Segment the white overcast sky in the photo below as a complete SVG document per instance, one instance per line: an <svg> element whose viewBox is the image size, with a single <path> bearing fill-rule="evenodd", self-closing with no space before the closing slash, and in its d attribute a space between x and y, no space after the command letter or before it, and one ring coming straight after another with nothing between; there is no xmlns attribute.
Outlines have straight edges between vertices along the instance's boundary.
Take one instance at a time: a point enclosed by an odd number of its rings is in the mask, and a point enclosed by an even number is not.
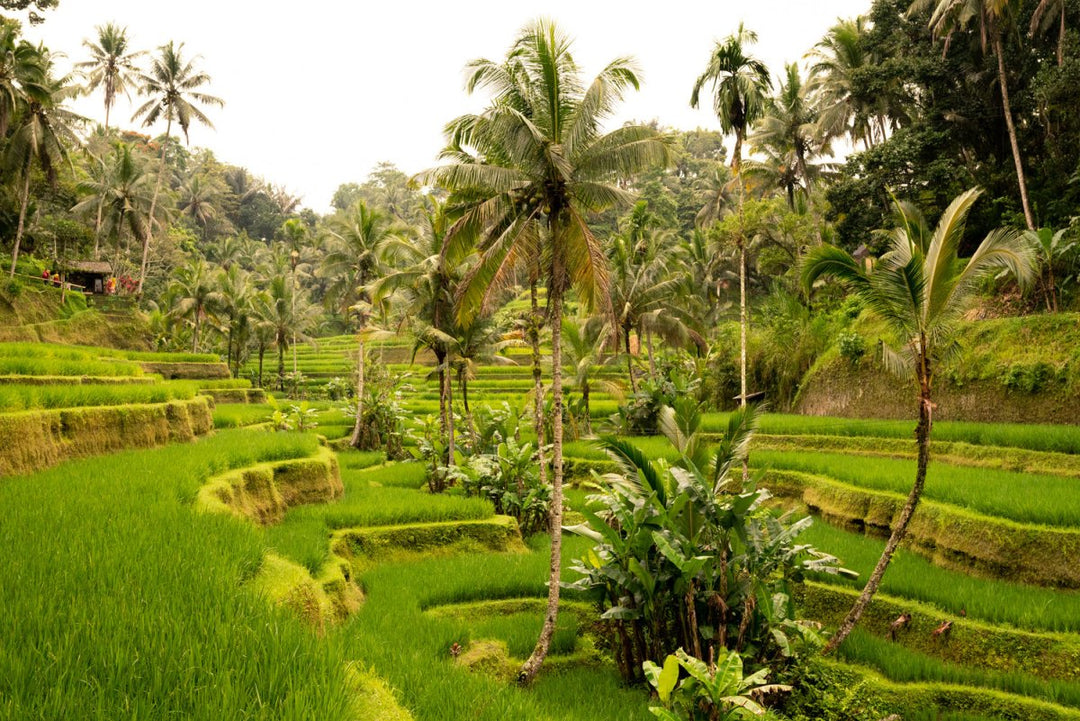
<svg viewBox="0 0 1080 721"><path fill-rule="evenodd" d="M191 144L211 148L220 160L239 165L303 198L304 205L324 213L339 183L363 180L376 163L388 159L409 174L435 165L445 123L457 115L482 109L484 97L469 98L463 90L463 64L476 57L501 58L521 26L537 16L552 17L575 39L574 56L589 77L616 56L634 55L642 71L643 90L629 95L612 127L630 119L658 119L663 125L687 129L719 127L708 107L694 111L687 105L692 84L705 65L714 42L731 33L742 20L760 36L754 51L777 75L785 62L799 60L836 20L867 12L871 0L802 0L603 2L592 0L548 0L544 2L457 0L434 2L315 0L309 3L268 0L190 0L172 4L157 0L63 0L40 27L27 27L26 35L66 54L71 62L86 59L82 41L95 35L94 26L112 21L127 26L134 49L153 49L170 40L185 43L185 53L201 55L201 67L213 77L209 92L225 99L225 108L208 110L216 129L192 128ZM100 122L104 117L100 94L77 102L76 110ZM122 98L112 113L113 124L130 128L133 105ZM164 132L164 122L149 132Z"/></svg>

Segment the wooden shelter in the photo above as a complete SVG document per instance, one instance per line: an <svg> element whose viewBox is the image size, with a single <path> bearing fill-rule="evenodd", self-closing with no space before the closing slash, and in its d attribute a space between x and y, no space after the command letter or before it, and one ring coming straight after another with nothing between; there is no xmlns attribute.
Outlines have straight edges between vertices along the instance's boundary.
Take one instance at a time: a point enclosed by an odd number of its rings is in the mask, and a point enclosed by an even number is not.
<svg viewBox="0 0 1080 721"><path fill-rule="evenodd" d="M74 287L82 287L86 294L105 294L108 278L112 277L113 273L111 264L105 261L67 261L64 265L65 281Z"/></svg>

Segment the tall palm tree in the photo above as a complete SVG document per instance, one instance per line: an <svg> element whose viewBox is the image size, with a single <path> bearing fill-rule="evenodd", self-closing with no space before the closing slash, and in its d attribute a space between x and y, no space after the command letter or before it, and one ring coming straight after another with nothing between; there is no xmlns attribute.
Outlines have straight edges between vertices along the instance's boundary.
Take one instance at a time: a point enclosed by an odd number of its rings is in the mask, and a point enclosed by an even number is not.
<svg viewBox="0 0 1080 721"><path fill-rule="evenodd" d="M757 34L748 30L740 23L738 30L726 39L717 43L706 70L695 82L690 103L692 107L697 107L701 90L708 83L712 85L714 110L724 132L736 134L732 162L732 170L739 184L739 205L741 209L744 192L741 174L741 148L747 129L761 117L765 109L767 94L772 86L768 70L763 62L747 54L747 47L757 41ZM745 406L747 399L747 343L748 315L746 293L746 274L745 241L736 244L740 251L740 323L741 329L740 366L741 386L740 405Z"/></svg>
<svg viewBox="0 0 1080 721"><path fill-rule="evenodd" d="M830 275L845 284L877 315L887 323L899 348L882 345L887 367L902 376L913 377L918 386L918 422L915 433L918 452L916 477L906 502L896 519L889 539L860 596L824 651L835 650L853 629L875 593L920 501L930 458L933 404L932 389L934 376L956 350L955 331L972 293L981 279L1004 270L1013 275L1021 284L1027 284L1033 276L1033 261L1031 248L1015 230L996 230L987 235L965 265L958 262L957 254L969 211L982 191L973 188L952 200L933 232L917 209L907 204L897 204L898 227L889 233L889 249L869 272L846 252L832 245L820 245L807 256L801 277L808 294L817 278Z"/></svg>
<svg viewBox="0 0 1080 721"><path fill-rule="evenodd" d="M435 372L439 381L440 427L447 444L447 465L453 463L453 416L448 400L451 391L448 360L452 343L454 296L466 262L465 257L457 255L448 258L443 252L446 235L451 225L446 204L430 197L425 208L422 232L415 238L391 238L385 252L395 260L398 270L388 273L374 283L372 294L376 302L392 294L402 295L410 322L410 329L416 339L414 354L422 348L428 349L436 358Z"/></svg>
<svg viewBox="0 0 1080 721"><path fill-rule="evenodd" d="M1027 229L1035 231L1034 219L1029 203L1027 186L1011 107L1003 46L1003 38L1017 9L1018 0L913 0L908 13L913 14L932 7L929 26L935 39L945 38L944 53L948 52L952 35L974 23L977 29L981 45L984 51L989 47L997 62L997 78L1003 104L1003 111L1013 157Z"/></svg>
<svg viewBox="0 0 1080 721"><path fill-rule="evenodd" d="M285 242L285 247L289 254L291 272L291 281L294 287L294 291L299 288L298 281L298 272L304 253L307 248L308 236L308 228L300 218L290 218L282 225L281 232ZM297 344L294 336L292 345L293 375L298 373Z"/></svg>
<svg viewBox="0 0 1080 721"><path fill-rule="evenodd" d="M595 373L596 368L604 363L605 355L605 347L608 343L609 328L606 319L600 315L581 320L564 319L562 335L564 350L570 365L574 368L574 385L581 394L581 406L584 417L584 435L592 435L590 399L591 392L598 387L604 391L619 394L621 390L615 383L597 378Z"/></svg>
<svg viewBox="0 0 1080 721"><path fill-rule="evenodd" d="M136 110L133 119L143 117L143 127L151 126L163 116L166 120L165 141L162 145L160 163L149 215L153 219L166 167L166 149L171 138L171 130L174 120L180 125L187 142L189 129L193 119L211 127L212 123L198 105L224 106L224 100L197 90L210 82L210 75L195 68L196 58L187 62L182 56L183 42L178 45L171 41L159 48L158 55L152 58L149 70L139 75L140 93L151 98ZM144 282L149 250L153 235L152 223L144 240L137 293L141 295Z"/></svg>
<svg viewBox="0 0 1080 721"><path fill-rule="evenodd" d="M68 148L81 144L75 129L86 121L63 106L64 101L74 96L76 90L67 78L53 78L50 71L52 62L43 46L39 51L46 76L43 83L24 86L25 103L5 153L5 163L22 182L20 193L20 206L10 274L14 276L23 234L30 193L31 172L35 164L42 170L48 183L55 186L57 179L57 165L68 160Z"/></svg>
<svg viewBox="0 0 1080 721"><path fill-rule="evenodd" d="M355 448L360 442L363 424L364 366L365 362L364 343L371 306L372 297L369 285L377 279L383 266L383 255L392 239L401 239L406 229L394 223L388 215L378 210L369 208L363 201L358 201L352 208L331 218L326 225L328 250L319 273L329 281L328 297L335 300L344 314L356 316L358 357L357 410L351 443Z"/></svg>
<svg viewBox="0 0 1080 721"><path fill-rule="evenodd" d="M223 269L219 272L217 280L219 297L219 308L227 323L227 366L233 369L234 378L239 376L241 357L242 338L250 323L253 311L253 299L255 291L248 274L239 266L234 264L227 269ZM232 364L235 356L235 366Z"/></svg>
<svg viewBox="0 0 1080 721"><path fill-rule="evenodd" d="M27 91L37 95L47 93L46 83L48 73L41 49L20 38L18 24L5 22L0 27L0 138L7 137L10 122L15 116L19 109L25 105Z"/></svg>
<svg viewBox="0 0 1080 721"><path fill-rule="evenodd" d="M212 223L222 217L222 204L225 192L225 183L219 178L207 172L193 172L180 183L177 209L181 215L190 218L197 226L201 227L203 241L207 240L208 232Z"/></svg>
<svg viewBox="0 0 1080 721"><path fill-rule="evenodd" d="M769 98L764 112L751 139L755 149L766 148L774 149L775 154L791 158L787 164L796 170L798 180L809 194L812 189L812 177L816 174L816 170L812 173L808 158L830 151L821 133L818 110L795 62L785 66L785 75L775 96Z"/></svg>
<svg viewBox="0 0 1080 721"><path fill-rule="evenodd" d="M748 47L757 41L757 34L747 29L740 23L737 31L722 41L717 42L705 71L695 81L690 102L691 107L698 108L702 89L709 83L713 92L713 107L724 133L734 133L735 141L731 166L737 176L741 165L741 148L747 131L764 112L767 94L773 85L767 68L763 62L747 54Z"/></svg>
<svg viewBox="0 0 1080 721"><path fill-rule="evenodd" d="M192 353L198 353L200 332L202 321L216 310L221 297L210 268L202 257L195 257L176 271L175 278L169 288L169 294L175 299L171 312L174 317L188 319L193 328L192 339Z"/></svg>
<svg viewBox="0 0 1080 721"><path fill-rule="evenodd" d="M818 97L821 107L821 131L828 139L847 135L852 143L861 142L867 150L874 145L874 123L881 120L868 102L857 93L856 76L873 62L865 43L866 25L865 15L852 19L842 20L828 30L824 37L808 55L813 61L810 67L809 89Z"/></svg>
<svg viewBox="0 0 1080 721"><path fill-rule="evenodd" d="M98 37L96 42L84 39L83 44L92 56L90 60L76 63L75 68L84 74L87 80L86 92L91 93L100 87L104 90L105 130L109 128L110 112L118 93L130 97L130 88L135 82L138 69L135 63L136 59L145 53L141 51L129 52L129 41L126 27L121 27L113 23L108 23L102 26L96 26Z"/></svg>
<svg viewBox="0 0 1080 721"><path fill-rule="evenodd" d="M612 182L646 168L671 162L668 143L653 129L631 124L603 135L600 128L628 87L638 88L637 72L627 59L614 60L586 87L581 84L580 71L570 52L571 41L552 22L540 20L526 26L508 54L521 76L516 82L524 109L498 102L479 115L464 115L447 126L451 142L444 157L455 162L423 173L421 178L456 192L466 209L448 234L447 246L477 242L479 260L464 278L458 294L458 317L463 323L485 310L539 257L547 280L552 346L552 483L551 516L552 539L548 603L542 630L535 649L518 674L520 683L531 682L546 657L558 613L562 510L562 415L563 403L561 325L565 293L573 286L583 307L607 307L608 276L602 246L589 228L588 214L629 200L629 193Z"/></svg>

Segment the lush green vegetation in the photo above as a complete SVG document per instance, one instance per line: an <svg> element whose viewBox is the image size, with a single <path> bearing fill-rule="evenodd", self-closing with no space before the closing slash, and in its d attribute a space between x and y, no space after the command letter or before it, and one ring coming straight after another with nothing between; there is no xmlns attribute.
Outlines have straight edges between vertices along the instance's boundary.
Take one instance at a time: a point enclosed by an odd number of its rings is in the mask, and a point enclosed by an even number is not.
<svg viewBox="0 0 1080 721"><path fill-rule="evenodd" d="M155 384L119 384L41 385L26 385L0 384L0 412L84 406L117 405L140 403L162 403L170 400L192 398L198 389L195 383L179 381Z"/></svg>

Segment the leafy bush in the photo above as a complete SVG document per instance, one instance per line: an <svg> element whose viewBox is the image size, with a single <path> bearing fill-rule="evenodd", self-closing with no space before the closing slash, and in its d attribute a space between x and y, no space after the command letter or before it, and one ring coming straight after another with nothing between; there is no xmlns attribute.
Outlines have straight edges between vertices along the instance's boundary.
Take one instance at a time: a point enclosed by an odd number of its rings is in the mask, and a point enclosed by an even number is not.
<svg viewBox="0 0 1080 721"><path fill-rule="evenodd" d="M661 706L651 706L649 711L664 721L727 721L736 719L762 717L766 710L752 699L751 695L791 690L789 686L764 684L770 670L766 668L744 677L742 658L736 652L730 652L718 664L708 665L679 649L676 653L667 657L662 668L649 661L643 663L646 677L657 693ZM680 669L687 674L680 680Z"/></svg>
<svg viewBox="0 0 1080 721"><path fill-rule="evenodd" d="M816 643L817 636L808 626L796 621L789 588L806 571L842 573L835 558L793 540L812 523L809 516L789 525L762 507L769 493L733 476L730 470L744 458L757 421L757 408L732 414L725 436L711 459L699 432L701 418L696 402L685 396L661 414L661 428L680 456L675 464L649 459L639 448L622 439L607 437L601 442L621 471L605 476L599 492L589 497L582 512L587 523L567 529L594 540L595 547L572 565L581 578L567 587L583 592L604 609L601 617L615 643L616 664L626 681L639 681L644 661L657 661L681 647L699 659L723 656L732 649L758 665L794 657L806 642Z"/></svg>
<svg viewBox="0 0 1080 721"><path fill-rule="evenodd" d="M1006 367L1001 376L1001 382L1010 391L1032 394L1040 393L1057 380L1057 372L1052 366L1044 362L1037 362L1029 364L1018 363Z"/></svg>
<svg viewBox="0 0 1080 721"><path fill-rule="evenodd" d="M857 366L865 355L867 350L867 346L866 339L856 331L840 333L837 340L840 355L849 362L851 366Z"/></svg>
<svg viewBox="0 0 1080 721"><path fill-rule="evenodd" d="M661 363L656 378L648 377L642 380L639 390L626 403L619 406L617 412L609 420L610 424L619 435L655 435L659 433L659 420L662 409L674 405L677 398L694 398L701 381L680 365L669 360Z"/></svg>
<svg viewBox="0 0 1080 721"><path fill-rule="evenodd" d="M355 394L355 389L353 385L345 379L341 377L335 377L326 383L325 390L328 399L332 401L339 401L353 398Z"/></svg>

